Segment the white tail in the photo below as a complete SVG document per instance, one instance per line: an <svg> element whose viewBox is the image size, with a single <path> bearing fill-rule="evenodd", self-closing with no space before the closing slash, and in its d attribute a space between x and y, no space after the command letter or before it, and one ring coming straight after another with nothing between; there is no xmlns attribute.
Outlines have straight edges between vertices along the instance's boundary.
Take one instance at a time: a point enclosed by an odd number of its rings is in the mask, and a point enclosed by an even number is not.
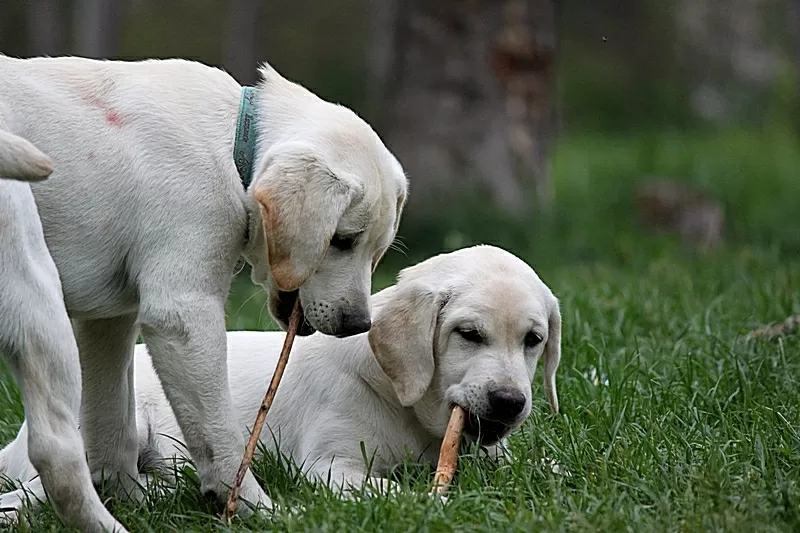
<svg viewBox="0 0 800 533"><path fill-rule="evenodd" d="M0 179L10 179L33 182L45 180L53 172L53 166L50 158L26 140L7 131L0 130Z"/></svg>

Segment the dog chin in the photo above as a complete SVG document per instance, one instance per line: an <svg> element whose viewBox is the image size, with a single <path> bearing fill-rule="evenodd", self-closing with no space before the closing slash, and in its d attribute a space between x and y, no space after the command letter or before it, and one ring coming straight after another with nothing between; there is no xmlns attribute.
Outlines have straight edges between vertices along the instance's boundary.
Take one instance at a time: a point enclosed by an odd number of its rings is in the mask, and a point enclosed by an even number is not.
<svg viewBox="0 0 800 533"><path fill-rule="evenodd" d="M499 442L509 435L514 426L503 422L490 420L482 418L467 409L468 415L464 431L467 436L473 441L477 442L482 446L490 446Z"/></svg>
<svg viewBox="0 0 800 533"><path fill-rule="evenodd" d="M287 330L291 315L296 301L299 296L299 290L288 292L278 291L277 303L273 306L271 305L273 317L281 328ZM316 332L316 329L306 320L305 313L302 312L302 305L301 308L301 322L297 334L299 336L308 336Z"/></svg>

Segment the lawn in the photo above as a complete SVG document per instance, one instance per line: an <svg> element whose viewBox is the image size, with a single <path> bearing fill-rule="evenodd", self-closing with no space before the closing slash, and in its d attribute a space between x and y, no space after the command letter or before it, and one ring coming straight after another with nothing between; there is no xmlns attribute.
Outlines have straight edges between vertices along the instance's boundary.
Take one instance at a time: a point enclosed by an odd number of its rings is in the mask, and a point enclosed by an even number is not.
<svg viewBox="0 0 800 533"><path fill-rule="evenodd" d="M633 140L579 139L563 145L556 154L557 213L550 221L517 233L513 244L468 226L439 249L481 240L499 242L528 261L561 299L563 318L563 358L559 373L560 415L549 415L538 374L531 418L510 441L516 460L499 468L473 453L464 456L447 506L424 496L431 470L411 464L401 466L397 473L405 491L345 502L301 479L296 470L271 457L257 463L255 472L273 498L300 512L278 511L273 517L234 522L230 530L321 531L800 531L800 335L797 330L774 338L748 339L750 330L800 312L800 154L795 141L740 133L695 140L663 135ZM725 245L711 253L699 254L668 237L651 238L637 230L630 208L630 183L643 173L665 174L705 185L725 203L731 223ZM194 477L187 472L174 495L153 499L145 509L116 504L113 512L133 531L222 531L230 529L215 518L220 509L203 500ZM228 306L230 330L272 327L263 308L264 296L242 278L234 286ZM10 440L21 420L19 394L8 380L0 395L3 412L0 437ZM394 252L376 277L376 289L389 284L398 266L425 256L407 235L408 259ZM31 531L60 530L49 508L30 522ZM541 460L556 460L570 475L555 474Z"/></svg>

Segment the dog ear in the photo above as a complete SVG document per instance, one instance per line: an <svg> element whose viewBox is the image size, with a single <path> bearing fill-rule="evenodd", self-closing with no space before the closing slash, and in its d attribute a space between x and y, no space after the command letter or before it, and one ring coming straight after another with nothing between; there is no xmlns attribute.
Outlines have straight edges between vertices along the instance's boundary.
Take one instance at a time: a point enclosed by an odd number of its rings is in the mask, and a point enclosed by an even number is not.
<svg viewBox="0 0 800 533"><path fill-rule="evenodd" d="M402 190L399 190L397 198L395 220L393 227L393 238L396 238L401 218L407 199L407 193L404 181ZM371 266L373 274L375 271L378 264L387 251L392 246L390 245L380 250L373 255Z"/></svg>
<svg viewBox="0 0 800 533"><path fill-rule="evenodd" d="M548 338L544 352L544 388L551 410L554 414L559 412L559 408L556 383L556 372L560 362L561 354L561 318L558 301L555 301L551 308L548 321Z"/></svg>
<svg viewBox="0 0 800 533"><path fill-rule="evenodd" d="M411 406L421 399L433 379L435 365L434 356L434 348L440 303L437 293L429 289L420 281L416 280L403 283L402 279L397 285L387 290L391 292L386 302L377 309L375 318L368 334L369 344L380 366L390 379L399 400L404 407Z"/></svg>
<svg viewBox="0 0 800 533"><path fill-rule="evenodd" d="M361 191L355 182L335 175L311 152L284 152L273 157L265 164L265 169L257 179L253 195L259 207L272 277L280 290L288 292L298 289L315 271L323 259L343 213Z"/></svg>

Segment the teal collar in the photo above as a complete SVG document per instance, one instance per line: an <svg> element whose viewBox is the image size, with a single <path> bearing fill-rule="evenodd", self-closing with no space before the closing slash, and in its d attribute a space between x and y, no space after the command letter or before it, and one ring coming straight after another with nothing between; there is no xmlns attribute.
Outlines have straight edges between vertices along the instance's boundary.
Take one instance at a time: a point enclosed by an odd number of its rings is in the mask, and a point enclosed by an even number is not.
<svg viewBox="0 0 800 533"><path fill-rule="evenodd" d="M256 120L256 102L257 88L246 86L242 88L241 99L237 122L236 133L233 155L235 164L246 191L252 181L253 167L257 137Z"/></svg>

